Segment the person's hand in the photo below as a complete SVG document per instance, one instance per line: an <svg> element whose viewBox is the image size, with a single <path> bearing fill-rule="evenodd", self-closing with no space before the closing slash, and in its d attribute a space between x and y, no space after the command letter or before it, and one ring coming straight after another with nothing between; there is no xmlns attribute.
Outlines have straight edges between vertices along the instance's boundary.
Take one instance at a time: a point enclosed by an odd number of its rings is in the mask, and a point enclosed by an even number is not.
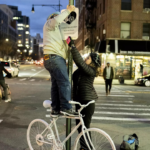
<svg viewBox="0 0 150 150"><path fill-rule="evenodd" d="M73 5L67 5L67 11L68 9L70 13L71 12L75 10L75 6Z"/></svg>
<svg viewBox="0 0 150 150"><path fill-rule="evenodd" d="M66 43L70 46L69 47L75 46L74 43L74 42L70 36L69 36L66 41L68 42Z"/></svg>

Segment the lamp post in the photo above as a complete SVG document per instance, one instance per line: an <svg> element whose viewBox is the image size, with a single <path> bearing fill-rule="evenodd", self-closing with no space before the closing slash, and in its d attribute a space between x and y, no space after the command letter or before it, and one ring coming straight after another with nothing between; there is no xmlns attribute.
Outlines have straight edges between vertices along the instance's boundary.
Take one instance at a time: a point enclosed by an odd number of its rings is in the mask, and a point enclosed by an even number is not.
<svg viewBox="0 0 150 150"><path fill-rule="evenodd" d="M68 68L69 80L71 84L71 88L72 86L72 72L73 64L73 60L70 48L69 47L68 53L69 51L68 58ZM68 119L67 117L66 122L66 137L70 134L71 130L71 119ZM71 138L67 140L69 141L66 142L66 150L71 150ZM69 5L74 5L74 0L69 0ZM71 100L71 97L70 98Z"/></svg>

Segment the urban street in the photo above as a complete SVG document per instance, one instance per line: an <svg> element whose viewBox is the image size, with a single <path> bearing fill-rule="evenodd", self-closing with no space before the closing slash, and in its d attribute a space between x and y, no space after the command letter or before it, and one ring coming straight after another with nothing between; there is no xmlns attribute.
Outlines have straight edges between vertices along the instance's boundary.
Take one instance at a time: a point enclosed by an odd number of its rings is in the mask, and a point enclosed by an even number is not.
<svg viewBox="0 0 150 150"><path fill-rule="evenodd" d="M50 92L51 84L50 77L48 72L43 66L39 65L20 65L19 77L12 78L10 79L6 79L6 83L9 84L11 92L12 102L8 103L1 101L0 106L0 150L29 150L27 143L26 135L28 126L31 121L38 118L45 120L49 123L51 119L45 116L49 114L43 106L43 101L51 99ZM150 90L148 87L142 86L129 85L125 84L125 85L114 84L112 90L111 94L108 96L105 95L105 87L104 83L96 83L96 81L94 85L99 97L96 102L96 106L95 113L92 120L91 127L96 127L101 129L105 131L110 135L114 142L118 150L123 139L123 135L136 133L139 136L140 146L139 150L149 150L150 145L149 141L150 135L149 136L150 126ZM63 118L58 121L59 130L61 134L65 135L66 122ZM74 120L72 120L72 128L74 125Z"/></svg>

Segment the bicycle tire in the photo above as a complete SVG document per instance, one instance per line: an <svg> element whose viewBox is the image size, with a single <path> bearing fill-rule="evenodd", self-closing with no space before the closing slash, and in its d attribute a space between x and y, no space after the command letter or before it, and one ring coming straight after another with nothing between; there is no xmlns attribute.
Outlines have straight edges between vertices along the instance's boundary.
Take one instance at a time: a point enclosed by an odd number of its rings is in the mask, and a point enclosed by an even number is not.
<svg viewBox="0 0 150 150"><path fill-rule="evenodd" d="M49 124L45 121L41 119L36 119L32 121L29 125L27 131L27 142L30 149L31 150L39 150L37 149L41 150L41 148L45 150L45 149L48 150L49 150L53 149L54 143L54 141L53 136L51 137L49 139L47 135L51 136L52 135L53 135L53 131L52 131L50 127L47 127L49 128L45 130L47 130L45 134L43 135L41 135L41 134L48 125ZM41 141L44 140L46 142L50 143L52 144L48 144L40 142ZM31 131L32 132L36 132L34 134L36 135L32 135ZM34 140L32 141L31 142L31 137ZM39 125L37 128L36 124ZM33 127L33 131L31 130Z"/></svg>
<svg viewBox="0 0 150 150"><path fill-rule="evenodd" d="M104 131L100 129L96 128L90 128L86 130L85 131L85 135L87 135L87 133L90 133L90 138L94 147L93 149L92 148L91 143L90 145L88 141L88 143L91 149L92 150L112 150L116 150L116 148L113 141L109 135ZM72 150L80 150L78 149L83 148L85 150L89 150L89 149L84 140L83 139L83 132L81 132L76 139L74 146L74 149Z"/></svg>

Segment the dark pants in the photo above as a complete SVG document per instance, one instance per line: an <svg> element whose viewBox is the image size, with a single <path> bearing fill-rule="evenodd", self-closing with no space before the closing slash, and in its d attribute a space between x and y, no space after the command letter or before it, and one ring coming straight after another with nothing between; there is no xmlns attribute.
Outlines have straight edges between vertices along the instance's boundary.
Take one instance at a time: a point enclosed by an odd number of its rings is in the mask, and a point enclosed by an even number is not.
<svg viewBox="0 0 150 150"><path fill-rule="evenodd" d="M105 82L106 89L106 93L108 93L108 85L109 87L109 93L111 91L112 83L112 79L106 79Z"/></svg>
<svg viewBox="0 0 150 150"><path fill-rule="evenodd" d="M44 65L45 67L49 72L51 76L52 87L51 88L51 92L52 106L53 110L58 111L65 109L71 109L72 107L70 103L69 105L69 101L71 98L71 84L70 84L67 70L65 58L64 60L62 57L55 55L57 56L52 56L50 59L46 60L44 60Z"/></svg>
<svg viewBox="0 0 150 150"><path fill-rule="evenodd" d="M90 128L90 124L92 119L92 115L94 114L95 107L95 103L91 104L87 107L82 110L81 113L83 116L83 120L86 127L86 128ZM80 142L81 148L88 150L88 148L84 140L84 139L83 135L80 139ZM90 101L78 101L82 104L86 104ZM81 126L78 128L78 129L79 134L82 130L82 127ZM76 111L81 108L80 107L79 105L76 105ZM78 124L80 121L81 120L76 120L76 124Z"/></svg>
<svg viewBox="0 0 150 150"><path fill-rule="evenodd" d="M5 80L0 80L0 84L2 87L4 91L5 99L6 101L8 98L8 94L7 87L5 83Z"/></svg>

